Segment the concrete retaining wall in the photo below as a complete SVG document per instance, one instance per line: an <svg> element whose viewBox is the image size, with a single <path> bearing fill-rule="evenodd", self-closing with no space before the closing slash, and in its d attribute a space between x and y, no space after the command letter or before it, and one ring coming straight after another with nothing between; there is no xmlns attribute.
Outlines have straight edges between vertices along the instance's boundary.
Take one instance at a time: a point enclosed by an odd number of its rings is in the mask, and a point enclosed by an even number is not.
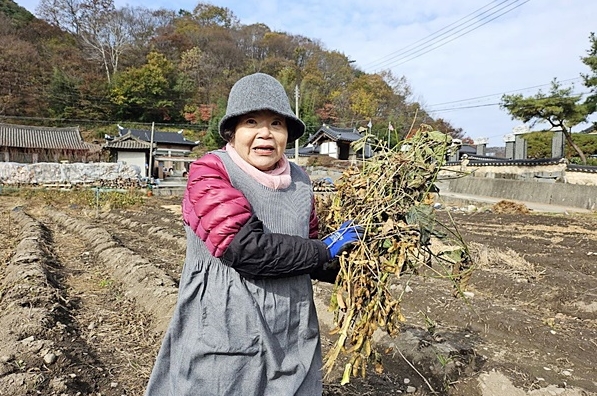
<svg viewBox="0 0 597 396"><path fill-rule="evenodd" d="M583 185L563 183L553 183L530 181L484 178L468 176L454 179L449 181L449 191L457 193L533 202L576 207L591 210L597 210L597 186L593 185Z"/></svg>
<svg viewBox="0 0 597 396"><path fill-rule="evenodd" d="M597 170L593 169L584 171L576 170L564 161L553 164L532 164L527 165L519 164L507 164L494 165L490 162L485 162L479 165L479 162L471 164L464 160L458 165L450 165L443 167L440 177L453 177L458 174L467 174L479 178L506 179L510 180L560 182L568 184L576 184L597 186Z"/></svg>

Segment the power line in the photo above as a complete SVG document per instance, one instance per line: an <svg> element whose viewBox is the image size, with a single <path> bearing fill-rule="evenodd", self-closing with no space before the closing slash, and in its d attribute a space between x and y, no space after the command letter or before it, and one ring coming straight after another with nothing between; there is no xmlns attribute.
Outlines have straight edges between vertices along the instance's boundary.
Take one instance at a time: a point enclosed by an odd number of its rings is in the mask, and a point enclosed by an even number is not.
<svg viewBox="0 0 597 396"><path fill-rule="evenodd" d="M425 51L421 52L424 48L418 51L410 57L400 59L396 62L390 65L390 67L393 67L401 65L428 53L449 43L483 26L504 15L525 4L531 0L527 0L521 3L510 9L509 9L502 13L485 22L480 25L466 31L449 40L442 43ZM494 15L494 12L486 17L481 18L480 22L484 20L488 17Z"/></svg>
<svg viewBox="0 0 597 396"><path fill-rule="evenodd" d="M438 103L426 106L426 108L458 103L471 101L481 99L491 98L497 96L501 96L507 94L518 92L527 91L527 90L539 88L551 85L551 83L548 83L519 89L492 94L484 95L476 97L445 102ZM563 83L581 79L581 77L575 77L577 78L572 78L559 81L559 82Z"/></svg>
<svg viewBox="0 0 597 396"><path fill-rule="evenodd" d="M497 106L501 103L499 102L495 102L497 103L484 104L480 105L476 105L464 106L447 108L435 110L429 110L434 113L439 112L445 112L450 111L467 109L485 107L490 107Z"/></svg>
<svg viewBox="0 0 597 396"><path fill-rule="evenodd" d="M418 49L410 54L398 58L390 63L385 65L385 67L393 67L401 65L419 57L445 45L481 27L529 2L531 0L526 0L518 4L515 2L509 4L474 22L474 23L464 27L453 34L447 36L436 42L433 42ZM477 26L474 26L508 7L512 6L512 5L516 4L515 6L505 11ZM463 31L465 29L471 27L473 28ZM462 33L455 36L455 34L460 32ZM387 61L382 63L388 63Z"/></svg>
<svg viewBox="0 0 597 396"><path fill-rule="evenodd" d="M365 64L364 67L367 68L367 66L383 64L399 56L409 52L411 47L413 47L420 43L427 43L434 40L434 36L443 31L456 24L457 26L439 35L439 38L446 33L449 32L462 25L462 23L458 24L458 22L462 21L472 16L478 16L484 14L474 15L478 12L499 0L495 0L452 23L440 29L421 39L387 55L372 62ZM488 11L506 2L511 0L503 0L497 5L489 9Z"/></svg>
<svg viewBox="0 0 597 396"><path fill-rule="evenodd" d="M2 114L4 115L0 115L0 119L10 119L43 122L75 123L86 124L101 124L112 125L129 123L130 124L151 126L152 122L144 122L132 120L112 120L65 118L47 117L39 117L19 116ZM163 123L155 122L155 125L159 127L182 127L191 130L195 130L201 128L207 128L209 124L206 122L199 124Z"/></svg>
<svg viewBox="0 0 597 396"><path fill-rule="evenodd" d="M434 110L428 110L433 113L442 112L452 111L457 110L461 110L475 108L486 107L497 106L501 104L501 102L496 102L496 103L473 105L466 106L452 107ZM588 91L584 91L586 92L573 93L572 95L576 96L577 95L583 95L591 92ZM541 99L548 99L556 97L557 96L550 96L552 97L547 97Z"/></svg>

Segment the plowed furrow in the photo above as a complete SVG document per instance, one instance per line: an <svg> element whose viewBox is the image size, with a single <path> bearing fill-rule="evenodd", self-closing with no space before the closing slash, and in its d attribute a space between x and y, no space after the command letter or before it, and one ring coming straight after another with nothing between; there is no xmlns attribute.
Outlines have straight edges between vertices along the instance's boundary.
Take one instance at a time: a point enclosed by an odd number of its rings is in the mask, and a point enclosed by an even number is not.
<svg viewBox="0 0 597 396"><path fill-rule="evenodd" d="M148 258L152 264L166 272L177 284L178 282L184 261L184 257L186 246L186 239L177 235L180 231L173 228L167 228L132 220L116 213L105 213L94 219L94 223L106 229L117 240L123 245L138 254Z"/></svg>
<svg viewBox="0 0 597 396"><path fill-rule="evenodd" d="M1 276L0 319L0 395L27 395L100 394L105 395L142 394L157 344L157 334L149 329L150 318L136 310L132 301L125 299L116 282L109 281L110 274L97 262L81 240L63 232L50 221L47 226L21 210L10 213L16 227L7 236L15 235L11 257Z"/></svg>
<svg viewBox="0 0 597 396"><path fill-rule="evenodd" d="M146 312L155 316L154 328L157 333L164 332L169 322L177 297L178 290L175 281L165 272L151 263L148 259L119 244L109 232L103 228L82 220L73 218L61 212L54 210L46 210L46 215L68 232L74 234L75 238L80 238L90 247L91 253L95 255L100 263L106 267L111 276L120 283L125 291L126 297L136 301L137 305Z"/></svg>
<svg viewBox="0 0 597 396"><path fill-rule="evenodd" d="M64 286L71 308L73 338L79 340L79 346L72 352L79 357L94 356L94 362L80 364L79 367L73 366L72 370L76 374L78 370L91 373L96 372L95 392L108 395L142 395L160 340L159 334L152 330L152 315L138 308L135 301L127 297L127 287L120 283L109 267L105 266L91 250L84 240L64 230L59 225L51 224L54 231L54 243L56 255L64 267Z"/></svg>

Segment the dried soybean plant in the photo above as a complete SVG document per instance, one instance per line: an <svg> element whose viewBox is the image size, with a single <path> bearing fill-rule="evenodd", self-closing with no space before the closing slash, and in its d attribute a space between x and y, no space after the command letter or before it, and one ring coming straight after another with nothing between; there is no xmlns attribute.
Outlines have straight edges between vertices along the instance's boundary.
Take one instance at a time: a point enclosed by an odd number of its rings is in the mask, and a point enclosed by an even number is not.
<svg viewBox="0 0 597 396"><path fill-rule="evenodd" d="M340 271L335 284L330 307L334 312L336 328L332 331L339 336L325 358L324 370L327 378L336 364L341 353L348 358L342 378L342 384L350 381L351 376L364 376L369 363L374 363L377 371L383 370L379 355L372 344L373 333L378 329L396 337L401 322L405 320L400 307L402 296L391 295L390 286L406 274L416 274L423 267L433 274L450 279L456 290L461 290L470 275L470 256L461 238L447 226L441 224L434 218L433 197L434 183L452 145L450 136L424 126L411 137L398 144L394 149L384 149L358 167L348 168L336 182L336 192L316 199L323 233L331 232L347 219L353 219L366 230L363 239L339 259ZM445 238L449 235L455 236L455 243L440 251L431 252L430 243L432 235ZM354 148L359 151L370 138L356 142ZM442 268L431 268L432 257Z"/></svg>

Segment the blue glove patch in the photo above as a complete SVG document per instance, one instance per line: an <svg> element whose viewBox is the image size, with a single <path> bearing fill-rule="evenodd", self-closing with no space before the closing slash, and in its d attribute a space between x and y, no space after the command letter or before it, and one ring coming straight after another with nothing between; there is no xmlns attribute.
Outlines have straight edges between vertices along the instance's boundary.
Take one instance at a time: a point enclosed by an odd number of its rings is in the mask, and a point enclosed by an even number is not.
<svg viewBox="0 0 597 396"><path fill-rule="evenodd" d="M353 220L348 220L342 224L338 230L330 234L321 240L327 245L331 260L336 257L337 257L347 248L352 244L358 241L363 237L364 233L363 227L354 224Z"/></svg>

